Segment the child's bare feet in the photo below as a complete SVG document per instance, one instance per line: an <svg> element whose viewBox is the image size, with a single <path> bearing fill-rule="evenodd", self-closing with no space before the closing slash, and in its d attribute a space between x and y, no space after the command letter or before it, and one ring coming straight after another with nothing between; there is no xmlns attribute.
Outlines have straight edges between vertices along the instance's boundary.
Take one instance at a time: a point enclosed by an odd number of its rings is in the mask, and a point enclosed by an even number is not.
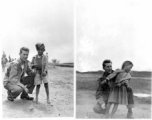
<svg viewBox="0 0 152 120"><path fill-rule="evenodd" d="M109 115L104 115L106 116L103 118L108 119L111 117Z"/></svg>
<svg viewBox="0 0 152 120"><path fill-rule="evenodd" d="M50 104L51 103L48 97L47 99L47 104Z"/></svg>
<svg viewBox="0 0 152 120"><path fill-rule="evenodd" d="M104 119L109 119L109 117L105 116Z"/></svg>
<svg viewBox="0 0 152 120"><path fill-rule="evenodd" d="M114 117L111 115L108 117L111 119Z"/></svg>
<svg viewBox="0 0 152 120"><path fill-rule="evenodd" d="M38 103L38 99L37 97L35 101L36 103L37 105Z"/></svg>

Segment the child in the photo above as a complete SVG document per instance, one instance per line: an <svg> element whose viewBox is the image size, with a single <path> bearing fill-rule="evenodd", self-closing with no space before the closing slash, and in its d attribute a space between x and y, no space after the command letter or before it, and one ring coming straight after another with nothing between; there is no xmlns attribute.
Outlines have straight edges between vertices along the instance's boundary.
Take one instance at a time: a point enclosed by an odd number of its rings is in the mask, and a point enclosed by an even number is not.
<svg viewBox="0 0 152 120"><path fill-rule="evenodd" d="M129 73L133 66L133 63L129 61L125 61L122 66L122 68L123 72L117 72L121 70L117 70L111 74L106 78L106 81L108 81L115 77L116 77L114 87L113 87L109 96L108 101L107 107L105 115L106 118L112 118L116 111L118 107L118 104L123 104L128 105L128 98L129 100L127 90L128 82L130 81L131 77L130 73ZM114 106L112 111L110 115L109 114L109 110L112 104L114 104ZM132 107L130 107L128 108L131 113L132 111Z"/></svg>
<svg viewBox="0 0 152 120"><path fill-rule="evenodd" d="M40 43L38 43L36 44L36 48L38 52L38 54L37 55L33 57L31 64L32 64L32 67L36 73L35 80L34 78L34 83L36 86L36 103L38 103L38 96L41 83L42 85L42 81L43 81L47 97L47 103L50 104L49 96L49 92L48 79L48 62L47 57L42 53L45 51L45 47L44 44Z"/></svg>

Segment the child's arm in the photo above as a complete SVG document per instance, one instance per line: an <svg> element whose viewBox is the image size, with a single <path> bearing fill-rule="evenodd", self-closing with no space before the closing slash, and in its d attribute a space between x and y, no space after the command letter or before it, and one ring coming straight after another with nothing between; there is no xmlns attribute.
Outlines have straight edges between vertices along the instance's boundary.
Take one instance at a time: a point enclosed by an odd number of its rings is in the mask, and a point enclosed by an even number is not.
<svg viewBox="0 0 152 120"><path fill-rule="evenodd" d="M43 59L45 62L45 64L43 68L43 72L42 75L45 76L48 74L48 60L46 56L45 55Z"/></svg>
<svg viewBox="0 0 152 120"><path fill-rule="evenodd" d="M125 84L129 84L128 83L131 78L131 75L129 74L124 74L124 76L122 76L122 77L117 83Z"/></svg>
<svg viewBox="0 0 152 120"><path fill-rule="evenodd" d="M32 72L31 65L32 64L28 63L26 72L28 76L35 76L35 72L33 70Z"/></svg>
<svg viewBox="0 0 152 120"><path fill-rule="evenodd" d="M46 63L44 71L47 73L48 71L48 61L47 57L45 57L46 59Z"/></svg>
<svg viewBox="0 0 152 120"><path fill-rule="evenodd" d="M126 79L117 83L117 86L120 86L124 84L128 86L128 81L129 83L130 79Z"/></svg>
<svg viewBox="0 0 152 120"><path fill-rule="evenodd" d="M118 82L117 83L129 82L128 81L132 78L123 78Z"/></svg>
<svg viewBox="0 0 152 120"><path fill-rule="evenodd" d="M35 57L33 57L31 63L31 67L32 69L36 66L34 66L34 61Z"/></svg>
<svg viewBox="0 0 152 120"><path fill-rule="evenodd" d="M118 73L124 72L124 70L118 69L117 68L114 72L109 75L109 76L105 79L110 80L115 77Z"/></svg>
<svg viewBox="0 0 152 120"><path fill-rule="evenodd" d="M103 83L108 81L115 77L118 73L124 72L124 70L118 69L117 69L107 77L106 80L103 81Z"/></svg>

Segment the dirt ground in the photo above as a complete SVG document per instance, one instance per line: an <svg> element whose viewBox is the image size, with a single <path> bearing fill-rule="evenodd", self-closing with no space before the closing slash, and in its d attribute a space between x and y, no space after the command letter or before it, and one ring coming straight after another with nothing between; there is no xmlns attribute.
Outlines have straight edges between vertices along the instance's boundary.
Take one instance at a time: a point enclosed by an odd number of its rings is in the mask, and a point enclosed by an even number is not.
<svg viewBox="0 0 152 120"><path fill-rule="evenodd" d="M13 102L8 101L7 98L7 92L4 88L3 90L2 101L3 106L2 104L3 117L6 118L20 118L39 117L73 117L74 112L73 95L73 68L64 67L60 67L52 68L50 66L49 71L49 84L50 96L51 104L47 104L46 99L46 95L45 90L43 84L41 85L39 97L39 104L36 104L35 101L22 100L21 101L20 96ZM35 97L35 90L34 88L33 94L29 96L31 96Z"/></svg>
<svg viewBox="0 0 152 120"><path fill-rule="evenodd" d="M77 74L77 82L76 101L76 118L80 118L99 119L103 119L104 117L104 115L95 113L93 110L94 105L95 107L96 102L95 98L96 84L96 80L101 76L93 74L85 75L87 74ZM148 97L134 96L135 106L133 109L133 117L136 119L150 119L151 117L151 96ZM133 88L134 94L139 93L145 93L149 95L151 95L151 78L133 78L133 80L130 84L132 85L129 85ZM127 111L127 109L125 105L119 105L117 110L113 118L116 119L126 119Z"/></svg>

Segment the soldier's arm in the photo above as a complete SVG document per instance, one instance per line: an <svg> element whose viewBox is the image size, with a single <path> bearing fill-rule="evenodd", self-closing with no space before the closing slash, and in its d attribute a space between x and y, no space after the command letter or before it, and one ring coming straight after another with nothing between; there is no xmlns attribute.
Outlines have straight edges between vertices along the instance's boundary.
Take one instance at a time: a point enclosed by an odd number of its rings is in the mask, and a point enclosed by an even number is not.
<svg viewBox="0 0 152 120"><path fill-rule="evenodd" d="M11 70L11 66L9 65L6 69L5 75L3 81L7 82L8 80L9 82L10 70Z"/></svg>
<svg viewBox="0 0 152 120"><path fill-rule="evenodd" d="M97 89L99 87L101 83L105 80L104 73L103 73L101 77L97 79L97 85L96 83Z"/></svg>
<svg viewBox="0 0 152 120"><path fill-rule="evenodd" d="M18 77L18 64L16 63L11 63L11 64L7 69L6 73L5 74L5 79L4 77L5 81L7 78L7 81L14 82L18 85L19 85L25 92L26 88L21 82L20 84L20 79Z"/></svg>
<svg viewBox="0 0 152 120"><path fill-rule="evenodd" d="M18 78L17 73L18 75L17 66L18 68L17 63L12 63L8 69L7 73L6 73L9 77L9 81L19 81Z"/></svg>

